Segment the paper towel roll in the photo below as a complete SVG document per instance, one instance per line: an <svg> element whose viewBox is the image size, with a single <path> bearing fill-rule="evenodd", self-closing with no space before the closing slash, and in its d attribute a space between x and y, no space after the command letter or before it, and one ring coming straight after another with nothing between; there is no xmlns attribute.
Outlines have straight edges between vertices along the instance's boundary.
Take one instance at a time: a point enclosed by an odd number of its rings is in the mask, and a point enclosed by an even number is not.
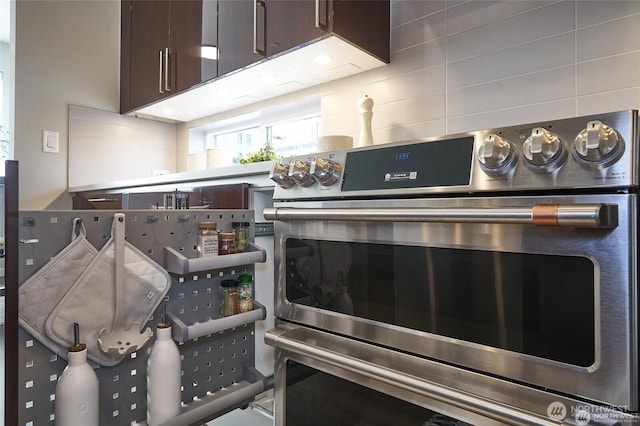
<svg viewBox="0 0 640 426"><path fill-rule="evenodd" d="M229 150L221 148L212 148L206 150L206 164L207 168L213 168L220 167L229 166L233 164L233 153Z"/></svg>
<svg viewBox="0 0 640 426"><path fill-rule="evenodd" d="M348 149L353 147L353 139L351 136L341 135L326 135L318 138L317 147L317 152L331 151L344 149Z"/></svg>

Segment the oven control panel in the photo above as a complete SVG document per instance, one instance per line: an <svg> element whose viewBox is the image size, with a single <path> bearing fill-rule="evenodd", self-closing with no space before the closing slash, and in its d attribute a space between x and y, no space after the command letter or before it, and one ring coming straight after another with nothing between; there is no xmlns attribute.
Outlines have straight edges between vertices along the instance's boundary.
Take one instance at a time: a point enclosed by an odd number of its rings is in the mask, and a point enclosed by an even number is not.
<svg viewBox="0 0 640 426"><path fill-rule="evenodd" d="M609 188L631 188L639 185L636 167L638 152L638 110L628 110L617 112L478 131L406 142L376 145L367 147L312 154L284 159L272 167L270 177L276 184L274 198L278 200L413 196L520 191L538 191Z"/></svg>

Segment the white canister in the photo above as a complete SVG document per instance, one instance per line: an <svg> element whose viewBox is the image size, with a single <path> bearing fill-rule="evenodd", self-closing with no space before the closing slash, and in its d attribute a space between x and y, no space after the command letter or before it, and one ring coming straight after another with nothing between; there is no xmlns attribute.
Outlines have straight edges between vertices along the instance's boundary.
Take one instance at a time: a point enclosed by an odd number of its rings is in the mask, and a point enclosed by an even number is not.
<svg viewBox="0 0 640 426"><path fill-rule="evenodd" d="M55 390L55 401L54 412L56 425L70 425L97 426L99 422L99 385L97 377L93 369L87 362L87 348L85 344L75 344L69 348L68 357L68 363L57 382Z"/></svg>
<svg viewBox="0 0 640 426"><path fill-rule="evenodd" d="M211 148L206 150L206 167L209 169L213 168L231 166L233 163L233 152L227 149L221 148Z"/></svg>
<svg viewBox="0 0 640 426"><path fill-rule="evenodd" d="M318 138L317 145L317 152L323 152L339 150L345 149L349 149L353 147L353 139L351 136L341 135L326 135Z"/></svg>
<svg viewBox="0 0 640 426"><path fill-rule="evenodd" d="M172 338L172 326L167 323L159 323L156 329L156 340L149 354L147 366L147 425L152 426L160 424L179 415L181 406L181 363L179 350Z"/></svg>

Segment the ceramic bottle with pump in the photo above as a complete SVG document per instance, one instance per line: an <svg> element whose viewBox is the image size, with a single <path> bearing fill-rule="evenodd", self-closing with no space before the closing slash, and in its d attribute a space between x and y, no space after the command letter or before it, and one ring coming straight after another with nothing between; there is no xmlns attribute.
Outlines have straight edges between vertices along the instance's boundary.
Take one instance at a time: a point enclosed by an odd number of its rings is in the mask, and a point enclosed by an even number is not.
<svg viewBox="0 0 640 426"><path fill-rule="evenodd" d="M149 354L147 366L147 425L152 426L160 424L178 415L181 407L181 362L179 349L172 338L172 327L170 323L164 321L164 312L162 318L156 329L156 340Z"/></svg>
<svg viewBox="0 0 640 426"><path fill-rule="evenodd" d="M74 322L74 344L68 348L68 364L62 373L56 385L55 392L56 397L54 406L55 424L64 426L69 425L97 426L99 422L99 385L97 377L93 369L87 362L87 345L79 342L79 325Z"/></svg>

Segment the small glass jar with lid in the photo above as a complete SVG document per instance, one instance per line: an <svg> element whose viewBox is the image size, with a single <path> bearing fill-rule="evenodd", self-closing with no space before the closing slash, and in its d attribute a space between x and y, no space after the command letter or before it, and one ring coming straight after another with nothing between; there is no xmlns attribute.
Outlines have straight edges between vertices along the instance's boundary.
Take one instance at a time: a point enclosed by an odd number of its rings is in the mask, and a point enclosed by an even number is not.
<svg viewBox="0 0 640 426"><path fill-rule="evenodd" d="M247 251L249 240L249 234L250 222L232 222L232 228L235 235L235 246L237 254L238 253Z"/></svg>
<svg viewBox="0 0 640 426"><path fill-rule="evenodd" d="M200 222L199 225L197 251L199 257L210 257L217 256L219 251L217 224L216 222L211 222L207 221L205 222Z"/></svg>
<svg viewBox="0 0 640 426"><path fill-rule="evenodd" d="M238 277L239 288L238 289L239 311L241 313L248 312L253 310L253 277L248 274L240 274Z"/></svg>
<svg viewBox="0 0 640 426"><path fill-rule="evenodd" d="M239 313L239 305L238 294L239 284L237 280L233 279L228 279L226 280L222 280L220 285L221 289L221 297L222 301L221 312L223 316L230 316Z"/></svg>
<svg viewBox="0 0 640 426"><path fill-rule="evenodd" d="M220 232L218 235L218 251L219 255L223 255L232 254L236 253L235 244L235 234L232 232Z"/></svg>

